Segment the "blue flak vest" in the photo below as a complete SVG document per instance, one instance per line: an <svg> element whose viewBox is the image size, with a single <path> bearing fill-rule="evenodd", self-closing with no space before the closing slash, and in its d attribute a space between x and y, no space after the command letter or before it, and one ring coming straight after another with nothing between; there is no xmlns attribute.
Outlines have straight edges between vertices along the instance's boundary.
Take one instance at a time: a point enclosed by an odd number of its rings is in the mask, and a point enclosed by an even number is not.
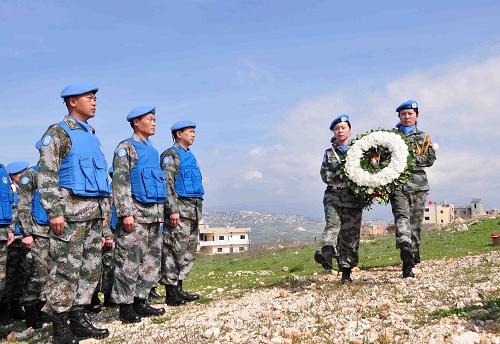
<svg viewBox="0 0 500 344"><path fill-rule="evenodd" d="M9 175L4 165L0 164L0 225L11 224L13 215L12 208L13 197L11 189L11 183Z"/></svg>
<svg viewBox="0 0 500 344"><path fill-rule="evenodd" d="M95 135L83 129L71 129L64 121L57 123L69 135L72 145L71 150L61 163L59 174L59 181L61 187L71 190L75 195L87 197L109 197L110 193L108 178L107 164L99 141Z"/></svg>
<svg viewBox="0 0 500 344"><path fill-rule="evenodd" d="M204 192L202 181L202 175L195 157L191 151L186 151L180 147L173 146L172 149L177 152L180 158L180 165L174 189L178 196L196 198L203 198Z"/></svg>
<svg viewBox="0 0 500 344"><path fill-rule="evenodd" d="M138 202L145 203L162 203L167 199L167 195L165 179L160 164L158 151L154 147L144 144L133 139L129 138L128 140L134 147L138 155L138 161L131 170L130 176L131 180L131 191L133 196Z"/></svg>
<svg viewBox="0 0 500 344"><path fill-rule="evenodd" d="M31 208L31 213L34 220L37 224L42 225L48 225L49 223L49 217L47 213L43 207L40 201L40 196L38 191L35 191L34 195L32 199ZM38 171L38 166L34 166L32 170Z"/></svg>
<svg viewBox="0 0 500 344"><path fill-rule="evenodd" d="M112 212L110 226L113 234L115 232L117 224L117 214L116 207L113 203L112 206Z"/></svg>

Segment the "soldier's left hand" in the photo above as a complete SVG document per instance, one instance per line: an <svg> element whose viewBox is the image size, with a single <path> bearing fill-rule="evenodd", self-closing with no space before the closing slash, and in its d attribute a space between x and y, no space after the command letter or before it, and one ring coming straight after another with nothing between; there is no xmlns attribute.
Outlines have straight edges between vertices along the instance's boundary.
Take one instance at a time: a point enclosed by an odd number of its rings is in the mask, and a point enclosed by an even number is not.
<svg viewBox="0 0 500 344"><path fill-rule="evenodd" d="M8 236L7 244L8 246L10 245L14 242L15 238L14 237L14 233L10 232L9 231Z"/></svg>
<svg viewBox="0 0 500 344"><path fill-rule="evenodd" d="M108 221L107 218L102 218L101 220L101 224L104 228L106 226Z"/></svg>
<svg viewBox="0 0 500 344"><path fill-rule="evenodd" d="M32 236L26 236L28 237L24 237L21 241L24 246L29 249L31 249L33 247L33 243L34 241Z"/></svg>

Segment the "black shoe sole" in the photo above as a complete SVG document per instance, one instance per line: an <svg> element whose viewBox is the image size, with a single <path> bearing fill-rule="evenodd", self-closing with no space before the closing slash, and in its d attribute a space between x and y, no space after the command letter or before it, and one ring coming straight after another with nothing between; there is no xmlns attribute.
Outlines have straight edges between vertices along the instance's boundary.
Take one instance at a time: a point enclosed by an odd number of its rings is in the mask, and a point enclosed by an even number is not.
<svg viewBox="0 0 500 344"><path fill-rule="evenodd" d="M319 251L316 251L315 255L314 253L314 260L319 264L321 264L324 269L328 270L332 270L333 268L332 264L329 263Z"/></svg>
<svg viewBox="0 0 500 344"><path fill-rule="evenodd" d="M137 320L133 320L120 318L118 319L123 323L121 324L126 324L139 323L143 320L141 319Z"/></svg>

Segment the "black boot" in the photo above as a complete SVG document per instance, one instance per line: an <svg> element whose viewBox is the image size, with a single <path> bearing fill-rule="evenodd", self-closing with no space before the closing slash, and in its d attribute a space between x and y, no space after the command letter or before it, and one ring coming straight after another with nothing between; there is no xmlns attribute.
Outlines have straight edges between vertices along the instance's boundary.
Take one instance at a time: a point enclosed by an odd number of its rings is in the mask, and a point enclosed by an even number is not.
<svg viewBox="0 0 500 344"><path fill-rule="evenodd" d="M414 278L415 276L412 270L413 266L413 264L409 263L403 262L403 267L402 271L403 275L403 278Z"/></svg>
<svg viewBox="0 0 500 344"><path fill-rule="evenodd" d="M183 280L178 280L178 291L181 298L188 302L199 300L200 296L198 294L194 293L190 293L183 290L182 285Z"/></svg>
<svg viewBox="0 0 500 344"><path fill-rule="evenodd" d="M350 278L351 272L351 268L342 268L342 272L341 283L343 284L347 283L351 283L352 281L351 276Z"/></svg>
<svg viewBox="0 0 500 344"><path fill-rule="evenodd" d="M329 270L333 269L332 257L336 256L335 248L331 245L327 245L322 247L321 252L320 251L316 251L314 255L314 258L317 263L321 264L324 269Z"/></svg>
<svg viewBox="0 0 500 344"><path fill-rule="evenodd" d="M21 304L17 301L12 301L10 304L10 312L12 319L19 320L24 320L25 318L25 313L21 306Z"/></svg>
<svg viewBox="0 0 500 344"><path fill-rule="evenodd" d="M43 322L40 318L38 308L36 303L34 303L29 305L25 305L25 316L26 326L27 328L31 327L34 329L38 329L42 328L43 324Z"/></svg>
<svg viewBox="0 0 500 344"><path fill-rule="evenodd" d="M142 316L140 317L159 316L165 314L165 310L162 308L156 308L152 307L143 299L135 298L134 301L134 309L137 315Z"/></svg>
<svg viewBox="0 0 500 344"><path fill-rule="evenodd" d="M166 290L165 303L171 306L178 306L184 304L186 301L182 298L180 294L179 295L178 287L173 285L166 285L165 288Z"/></svg>
<svg viewBox="0 0 500 344"><path fill-rule="evenodd" d="M104 293L104 301L103 305L106 307L116 307L117 305L112 301L111 297L111 293Z"/></svg>
<svg viewBox="0 0 500 344"><path fill-rule="evenodd" d="M156 287L152 287L154 288L151 288L149 295L149 299L161 299L161 295L156 291Z"/></svg>
<svg viewBox="0 0 500 344"><path fill-rule="evenodd" d="M10 307L8 303L0 303L0 325L7 325L12 323L12 320L10 314Z"/></svg>
<svg viewBox="0 0 500 344"><path fill-rule="evenodd" d="M83 306L73 306L69 313L70 325L71 330L74 335L78 338L82 339L87 338L92 338L101 339L109 336L109 331L106 329L100 329L93 326L88 317Z"/></svg>
<svg viewBox="0 0 500 344"><path fill-rule="evenodd" d="M102 304L100 300L98 295L98 291L96 290L93 295L91 300L91 304L90 305L86 305L86 310L95 314L97 314L101 312L102 310Z"/></svg>
<svg viewBox="0 0 500 344"><path fill-rule="evenodd" d="M119 307L119 318L122 322L123 323L136 323L141 322L141 317L135 312L133 304L120 304Z"/></svg>
<svg viewBox="0 0 500 344"><path fill-rule="evenodd" d="M72 333L67 321L68 319L68 313L64 312L62 313L58 313L52 316L53 336L53 344L78 344L79 342Z"/></svg>

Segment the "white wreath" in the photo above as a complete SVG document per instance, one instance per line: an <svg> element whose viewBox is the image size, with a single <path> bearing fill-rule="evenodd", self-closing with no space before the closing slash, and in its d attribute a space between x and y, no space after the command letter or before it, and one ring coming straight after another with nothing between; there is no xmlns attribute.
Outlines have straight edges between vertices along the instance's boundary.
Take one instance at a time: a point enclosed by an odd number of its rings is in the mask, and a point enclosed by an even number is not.
<svg viewBox="0 0 500 344"><path fill-rule="evenodd" d="M388 185L398 179L405 170L409 153L408 146L402 137L395 133L384 131L375 131L355 141L347 152L345 162L345 171L350 180L357 185L363 187L375 188ZM377 146L382 146L388 149L391 155L391 159L389 164L379 172L373 174L365 170L361 166L361 159L366 151Z"/></svg>

